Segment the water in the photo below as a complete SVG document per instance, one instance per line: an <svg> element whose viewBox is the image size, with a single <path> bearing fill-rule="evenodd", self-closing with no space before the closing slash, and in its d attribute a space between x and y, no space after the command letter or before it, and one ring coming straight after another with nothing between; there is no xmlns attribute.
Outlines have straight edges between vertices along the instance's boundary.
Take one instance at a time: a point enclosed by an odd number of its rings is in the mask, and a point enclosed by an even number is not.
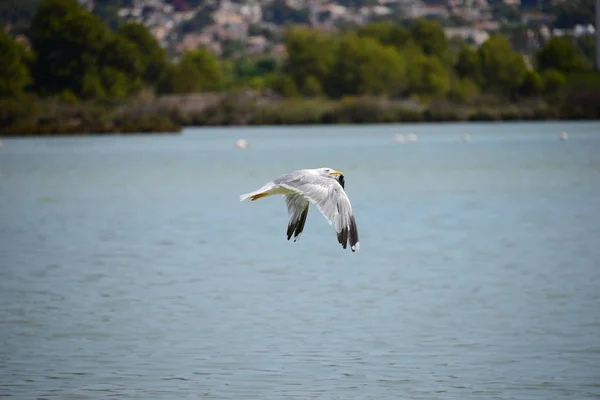
<svg viewBox="0 0 600 400"><path fill-rule="evenodd" d="M334 399L599 399L600 386L600 123L463 124L186 130L182 136L90 137L4 140L0 160L0 395L24 398L255 399L309 398ZM302 238L296 243L285 241L287 214L282 198L240 203L237 195L255 189L276 176L297 168L327 166L344 171L359 228L361 251L341 250L332 227L312 208ZM419 143L394 143L394 134L416 132ZM234 149L236 138L249 138L252 149ZM569 131L569 142L558 141L559 131ZM464 132L472 135L471 143L461 143Z"/></svg>

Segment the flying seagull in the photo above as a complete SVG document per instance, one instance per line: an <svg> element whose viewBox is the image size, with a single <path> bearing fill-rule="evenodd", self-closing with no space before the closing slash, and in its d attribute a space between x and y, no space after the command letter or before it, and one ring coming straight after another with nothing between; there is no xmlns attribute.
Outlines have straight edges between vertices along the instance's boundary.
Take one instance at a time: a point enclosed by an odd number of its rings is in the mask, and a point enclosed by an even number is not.
<svg viewBox="0 0 600 400"><path fill-rule="evenodd" d="M287 239L290 240L293 236L295 242L304 229L310 202L316 206L330 224L334 223L338 241L345 250L349 241L352 252L359 250L359 241L357 227L350 202L344 190L345 182L343 173L330 168L318 168L316 169L304 169L291 172L273 180L257 190L240 196L240 202L249 199L253 201L271 195L284 195L288 210L289 220L287 231Z"/></svg>

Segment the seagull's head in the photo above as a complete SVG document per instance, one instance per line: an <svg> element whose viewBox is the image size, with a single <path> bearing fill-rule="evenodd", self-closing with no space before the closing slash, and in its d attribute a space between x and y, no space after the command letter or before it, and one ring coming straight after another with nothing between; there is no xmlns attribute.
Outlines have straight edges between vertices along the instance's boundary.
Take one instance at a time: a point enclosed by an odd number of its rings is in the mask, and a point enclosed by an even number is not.
<svg viewBox="0 0 600 400"><path fill-rule="evenodd" d="M336 179L339 176L343 176L343 173L339 171L332 169L333 168L323 167L325 168L321 168L317 169L317 171L320 175Z"/></svg>

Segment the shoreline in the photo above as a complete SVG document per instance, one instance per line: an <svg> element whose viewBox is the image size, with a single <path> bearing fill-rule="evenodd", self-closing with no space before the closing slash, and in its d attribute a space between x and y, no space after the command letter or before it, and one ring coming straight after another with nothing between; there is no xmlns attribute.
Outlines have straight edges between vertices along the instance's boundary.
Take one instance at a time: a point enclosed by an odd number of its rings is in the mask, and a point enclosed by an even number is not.
<svg viewBox="0 0 600 400"><path fill-rule="evenodd" d="M440 101L424 106L414 102L368 97L345 98L338 100L320 98L306 99L289 99L269 97L250 92L235 93L162 97L142 102L131 101L126 103L106 105L91 103L67 104L49 100L29 99L25 101L14 100L11 104L13 110L12 123L0 130L0 137L95 136L121 135L126 136L143 134L172 135L180 134L186 127L230 127L388 124L492 122L600 121L600 109L553 105L537 100L503 104L464 104Z"/></svg>
<svg viewBox="0 0 600 400"><path fill-rule="evenodd" d="M562 119L546 119L500 120L489 121L485 120L458 121L456 120L440 121L400 122L354 123L338 123L318 124L308 123L269 125L195 125L182 126L179 131L170 131L104 132L66 133L61 132L36 134L27 133L21 134L4 134L0 131L0 141L7 139L66 138L79 137L114 137L121 136L125 137L146 136L181 136L186 129L203 128L213 129L220 128L231 128L235 129L246 128L265 128L288 127L332 127L336 126L345 127L353 126L392 125L416 125L458 124L478 124L527 123L553 123L570 122L591 123L596 122L600 123L600 118L589 119L575 118L569 119L566 118Z"/></svg>

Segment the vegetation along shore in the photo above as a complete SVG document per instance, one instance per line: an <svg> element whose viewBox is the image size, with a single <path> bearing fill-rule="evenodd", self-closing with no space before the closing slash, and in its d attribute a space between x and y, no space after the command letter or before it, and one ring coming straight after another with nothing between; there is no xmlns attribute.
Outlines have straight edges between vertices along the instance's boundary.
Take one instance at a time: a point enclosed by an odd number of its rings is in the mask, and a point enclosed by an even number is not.
<svg viewBox="0 0 600 400"><path fill-rule="evenodd" d="M200 48L169 57L143 25L127 22L113 29L73 0L42 0L28 27L19 33L0 31L0 136L59 134L178 132L185 126L257 125L521 120L600 119L600 73L594 70L594 62L570 37L552 37L527 57L514 50L506 36L494 33L479 47L458 39L448 39L437 22L418 19L409 23L377 22L328 32L305 27L289 27L281 34L286 56L236 54L218 58L209 50Z"/></svg>

